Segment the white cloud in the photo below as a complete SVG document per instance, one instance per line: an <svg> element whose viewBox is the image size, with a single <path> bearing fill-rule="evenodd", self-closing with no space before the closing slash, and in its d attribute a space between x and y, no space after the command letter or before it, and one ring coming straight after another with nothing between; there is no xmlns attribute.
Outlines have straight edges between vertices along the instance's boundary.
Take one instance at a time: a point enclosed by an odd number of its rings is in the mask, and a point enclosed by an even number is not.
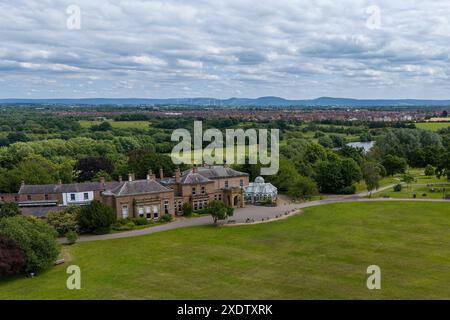
<svg viewBox="0 0 450 320"><path fill-rule="evenodd" d="M31 92L33 97L76 97L72 89L92 79L91 90L76 94L94 94L148 97L168 97L191 93L206 96L212 93L208 86L214 81L216 97L234 96L239 89L239 96L283 95L288 98L310 98L322 95L361 97L386 97L449 98L450 52L450 4L449 0L421 1L380 0L375 3L380 8L381 28L373 30L366 27L368 16L366 9L375 2L367 0L269 0L265 1L247 0L155 0L151 1L131 0L116 1L112 0L76 0L81 10L81 30L66 29L66 7L74 2L69 0L28 1L0 2L0 71L3 81L0 97L19 97ZM46 80L54 81L51 86Z"/></svg>

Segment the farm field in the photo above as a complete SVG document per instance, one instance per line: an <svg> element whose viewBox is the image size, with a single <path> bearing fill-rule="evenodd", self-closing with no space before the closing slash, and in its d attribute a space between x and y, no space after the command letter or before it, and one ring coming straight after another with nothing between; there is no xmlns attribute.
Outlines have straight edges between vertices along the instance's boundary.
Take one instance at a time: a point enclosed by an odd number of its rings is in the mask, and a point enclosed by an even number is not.
<svg viewBox="0 0 450 320"><path fill-rule="evenodd" d="M147 129L149 128L150 122L148 121L119 121L107 120L112 126L114 128L120 128L124 129L128 128ZM92 121L82 120L78 122L80 123L80 125L85 128L89 128L95 125L99 125L104 121Z"/></svg>
<svg viewBox="0 0 450 320"><path fill-rule="evenodd" d="M438 130L450 127L450 119L449 122L426 122L416 123L416 127L420 129L428 130L437 132Z"/></svg>
<svg viewBox="0 0 450 320"><path fill-rule="evenodd" d="M21 277L0 283L0 299L403 299L450 299L450 244L448 203L398 202L342 203L306 208L303 214L285 220L264 224L235 227L223 227L205 226L180 229L138 237L82 243L63 248L66 263L34 278ZM368 290L366 286L366 267L376 264L382 269L382 290ZM81 267L82 290L66 290L66 267L73 264Z"/></svg>

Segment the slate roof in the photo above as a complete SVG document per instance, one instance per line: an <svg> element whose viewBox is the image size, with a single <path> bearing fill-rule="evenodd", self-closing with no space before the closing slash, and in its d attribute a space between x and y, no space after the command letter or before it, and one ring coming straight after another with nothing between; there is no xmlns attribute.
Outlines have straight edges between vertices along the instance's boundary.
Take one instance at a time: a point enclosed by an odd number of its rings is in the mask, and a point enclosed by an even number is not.
<svg viewBox="0 0 450 320"><path fill-rule="evenodd" d="M100 191L105 190L112 189L116 187L122 183L120 182L108 182L104 183L98 182L86 182L84 183L62 184L36 185L22 185L19 191L19 194L43 194L66 193L72 193L94 191Z"/></svg>
<svg viewBox="0 0 450 320"><path fill-rule="evenodd" d="M154 180L135 180L133 181L128 181L122 182L116 187L110 190L103 192L103 195L107 195L122 196L142 194L153 193L172 192L173 190L166 187Z"/></svg>
<svg viewBox="0 0 450 320"><path fill-rule="evenodd" d="M229 167L226 167L217 165L215 166L203 166L197 167L197 169L198 173L208 179L214 179L230 177L235 177L248 176L248 173L240 172ZM192 172L192 168L191 170L185 171L184 170L183 175L188 174L186 173Z"/></svg>
<svg viewBox="0 0 450 320"><path fill-rule="evenodd" d="M205 177L199 173L196 173L191 171L183 175L182 176L180 180L181 184L198 184L209 183L213 182L213 181Z"/></svg>

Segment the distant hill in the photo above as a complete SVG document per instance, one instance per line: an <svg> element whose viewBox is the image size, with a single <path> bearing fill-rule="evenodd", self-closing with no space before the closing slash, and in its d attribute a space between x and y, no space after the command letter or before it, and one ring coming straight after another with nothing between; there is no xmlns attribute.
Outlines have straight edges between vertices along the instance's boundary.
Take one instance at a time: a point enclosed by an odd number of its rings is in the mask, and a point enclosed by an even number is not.
<svg viewBox="0 0 450 320"><path fill-rule="evenodd" d="M0 104L28 104L61 105L128 105L132 106L141 105L172 105L224 107L390 107L437 107L450 106L450 100L430 100L408 99L356 99L344 98L322 97L316 99L304 100L290 100L274 96L267 96L254 99L246 98L233 98L225 99L203 98L179 98L159 99L137 98L97 98L75 99L0 99Z"/></svg>

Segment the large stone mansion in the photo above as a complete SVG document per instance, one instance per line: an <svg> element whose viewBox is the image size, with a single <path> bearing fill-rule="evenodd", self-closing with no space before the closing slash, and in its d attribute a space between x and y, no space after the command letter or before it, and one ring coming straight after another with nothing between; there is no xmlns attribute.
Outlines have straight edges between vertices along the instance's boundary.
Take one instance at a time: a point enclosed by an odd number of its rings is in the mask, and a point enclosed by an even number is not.
<svg viewBox="0 0 450 320"><path fill-rule="evenodd" d="M29 185L23 182L17 194L0 194L0 202L14 201L18 203L24 213L41 216L50 211L59 210L70 205L81 205L89 203L95 199L113 207L118 218L146 217L148 219L156 219L165 214L178 215L182 214L183 203L190 203L195 211L201 209L213 200L223 201L227 206L236 208L244 206L245 199L244 188L249 185L249 174L234 170L226 165L220 166L203 165L199 167L195 166L191 169L183 172L177 169L173 177L164 177L164 173L161 168L158 177L150 170L145 180L136 180L133 173L128 174L128 179L111 182L106 182L103 178L98 182L75 183L71 184Z"/></svg>

